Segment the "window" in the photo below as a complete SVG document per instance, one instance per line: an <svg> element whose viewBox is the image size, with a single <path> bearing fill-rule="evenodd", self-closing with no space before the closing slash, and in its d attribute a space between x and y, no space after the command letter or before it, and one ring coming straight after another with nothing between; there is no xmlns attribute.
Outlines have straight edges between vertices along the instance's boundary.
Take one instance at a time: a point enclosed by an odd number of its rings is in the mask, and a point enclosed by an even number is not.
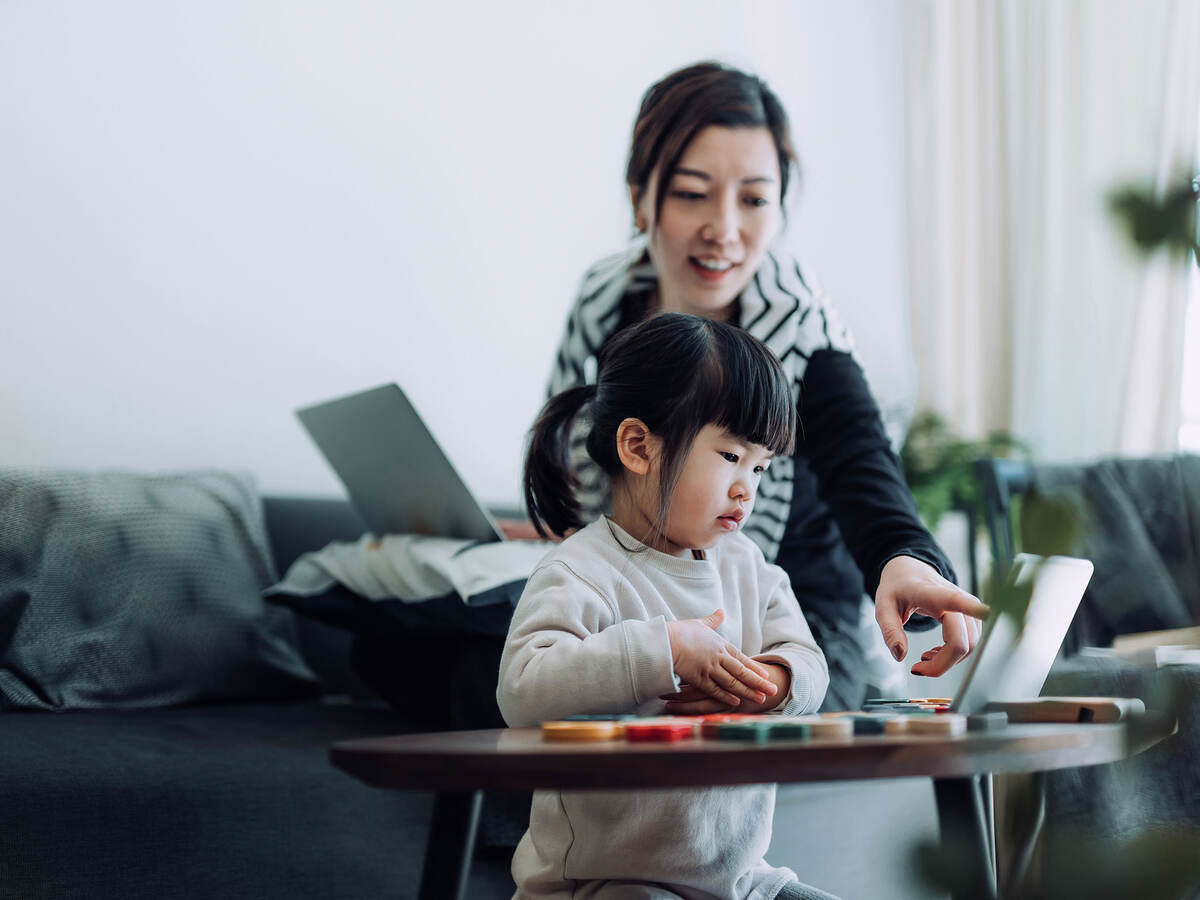
<svg viewBox="0 0 1200 900"><path fill-rule="evenodd" d="M1179 436L1179 446L1181 451L1200 454L1200 263L1193 254L1189 285L1188 309L1186 316L1181 394L1181 424Z"/></svg>

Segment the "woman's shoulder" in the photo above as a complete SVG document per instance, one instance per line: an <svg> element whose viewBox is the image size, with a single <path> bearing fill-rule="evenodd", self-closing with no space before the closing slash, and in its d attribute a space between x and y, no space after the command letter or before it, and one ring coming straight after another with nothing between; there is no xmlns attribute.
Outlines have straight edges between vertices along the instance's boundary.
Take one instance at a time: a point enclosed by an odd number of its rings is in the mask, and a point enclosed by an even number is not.
<svg viewBox="0 0 1200 900"><path fill-rule="evenodd" d="M646 251L646 240L640 235L634 238L624 247L601 258L588 267L581 280L579 294L581 300L592 296L616 280L625 281L644 259Z"/></svg>
<svg viewBox="0 0 1200 900"><path fill-rule="evenodd" d="M739 324L785 360L796 351L805 359L818 350L829 349L853 353L853 340L836 307L809 269L788 250L775 246L767 254L741 297Z"/></svg>
<svg viewBox="0 0 1200 900"><path fill-rule="evenodd" d="M605 257L589 268L582 281L579 292L569 312L551 377L550 390L554 393L572 384L586 383L595 380L594 359L600 348L617 327L620 317L621 301L630 286L640 275L645 242L634 241L623 250Z"/></svg>

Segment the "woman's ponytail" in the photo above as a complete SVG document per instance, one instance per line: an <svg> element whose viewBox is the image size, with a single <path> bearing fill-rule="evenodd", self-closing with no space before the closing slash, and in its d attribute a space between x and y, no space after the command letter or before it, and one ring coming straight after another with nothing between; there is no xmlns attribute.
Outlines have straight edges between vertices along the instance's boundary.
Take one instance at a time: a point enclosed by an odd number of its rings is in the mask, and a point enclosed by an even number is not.
<svg viewBox="0 0 1200 900"><path fill-rule="evenodd" d="M570 466L568 456L571 424L583 406L596 396L596 385L581 385L564 390L550 399L543 408L531 431L524 469L524 489L527 513L541 537L549 537L550 533L560 536L583 525L580 505L576 493L579 483Z"/></svg>

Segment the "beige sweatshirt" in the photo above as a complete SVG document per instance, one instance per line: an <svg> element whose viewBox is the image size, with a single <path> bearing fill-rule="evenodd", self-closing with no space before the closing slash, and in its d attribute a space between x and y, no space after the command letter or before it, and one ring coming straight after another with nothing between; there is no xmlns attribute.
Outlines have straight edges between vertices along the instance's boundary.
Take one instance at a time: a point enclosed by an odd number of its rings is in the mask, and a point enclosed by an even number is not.
<svg viewBox="0 0 1200 900"><path fill-rule="evenodd" d="M501 664L497 697L503 717L511 727L529 726L575 714L659 713L665 705L658 696L678 689L666 625L667 621L703 617L721 607L726 615L718 631L747 654L784 664L792 671L791 692L774 711L790 715L816 711L828 684L828 667L804 620L784 570L766 562L760 550L739 532L728 536L702 560L675 557L644 547L608 519L600 519L564 541L534 570L515 612ZM775 785L752 785L747 787L649 791L536 791L529 826L514 855L513 872L519 898L617 898L682 897L688 900L769 900L796 874L767 864L763 858L770 841Z"/></svg>

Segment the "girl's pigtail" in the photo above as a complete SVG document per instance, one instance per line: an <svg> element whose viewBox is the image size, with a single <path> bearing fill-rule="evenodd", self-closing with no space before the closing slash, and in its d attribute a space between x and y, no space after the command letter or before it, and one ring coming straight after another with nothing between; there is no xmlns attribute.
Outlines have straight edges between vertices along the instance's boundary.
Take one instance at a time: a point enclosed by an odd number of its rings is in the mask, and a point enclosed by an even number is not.
<svg viewBox="0 0 1200 900"><path fill-rule="evenodd" d="M583 525L580 506L576 493L579 483L569 464L568 455L571 424L583 406L596 396L596 385L581 385L563 391L551 398L543 408L531 431L524 469L524 490L527 511L538 533L545 539L551 533L560 536Z"/></svg>

